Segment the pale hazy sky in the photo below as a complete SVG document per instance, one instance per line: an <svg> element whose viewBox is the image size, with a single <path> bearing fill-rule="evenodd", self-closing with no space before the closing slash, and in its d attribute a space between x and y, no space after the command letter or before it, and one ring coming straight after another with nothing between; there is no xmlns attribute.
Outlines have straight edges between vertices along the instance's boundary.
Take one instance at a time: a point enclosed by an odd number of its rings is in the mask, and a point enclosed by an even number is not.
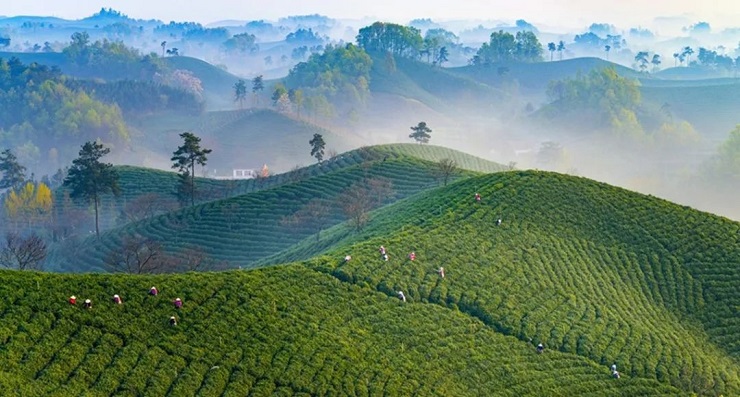
<svg viewBox="0 0 740 397"><path fill-rule="evenodd" d="M363 1L335 0L306 1L296 0L251 1L247 0L0 0L0 15L43 15L74 19L91 15L102 7L111 7L135 18L202 22L206 23L229 19L245 20L262 19L273 20L283 16L320 13L329 17L359 19L365 17L375 17L382 20L404 23L413 18L427 17L438 20L461 19L501 20L510 21L521 18L534 23L553 26L572 27L584 26L592 22L606 22L622 27L641 25L650 26L654 16L686 16L695 21L707 21L714 27L735 26L740 24L740 0L509 0L505 1L491 0L367 0Z"/></svg>

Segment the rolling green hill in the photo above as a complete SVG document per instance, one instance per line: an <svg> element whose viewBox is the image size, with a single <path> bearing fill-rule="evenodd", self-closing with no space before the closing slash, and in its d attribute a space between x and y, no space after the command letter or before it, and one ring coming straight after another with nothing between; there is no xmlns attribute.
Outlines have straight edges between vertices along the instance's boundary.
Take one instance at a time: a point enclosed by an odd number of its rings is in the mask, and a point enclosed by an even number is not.
<svg viewBox="0 0 740 397"><path fill-rule="evenodd" d="M524 341L542 342L558 350L583 356L605 365L616 361L627 374L654 379L702 394L736 395L740 390L740 315L740 289L736 288L740 275L740 224L656 199L580 178L537 172L516 172L470 178L446 188L426 192L376 212L370 227L360 234L351 234L339 227L324 233L333 244L327 255L311 261L314 268L348 282L390 294L401 289L416 302L426 302L460 310L478 318L497 331ZM310 248L286 253L306 259L322 252L322 247ZM391 261L383 262L376 251L379 245L387 246ZM441 284L434 271L444 265L449 280ZM481 205L475 205L471 197L478 190L484 197ZM416 251L417 260L412 262L404 258L409 251ZM337 259L351 253L353 260L345 265ZM499 216L504 220L501 226L494 226Z"/></svg>
<svg viewBox="0 0 740 397"><path fill-rule="evenodd" d="M737 110L740 106L740 81L729 79L700 81L689 84L665 87L645 86L641 88L642 95L645 102L652 102L661 106L666 104L671 113L692 123L697 129L713 139L721 139L740 122L740 118L737 114Z"/></svg>
<svg viewBox="0 0 740 397"><path fill-rule="evenodd" d="M618 380L611 379L607 368L577 355L553 351L538 356L532 346L499 333L464 313L434 305L411 303L403 304L396 298L344 282L300 265L294 265L254 271L141 277L101 275L61 275L0 272L0 290L6 298L0 304L0 388L5 396L133 395L184 396L434 395L453 396L592 395L596 396L677 395L679 390L655 381L626 376ZM90 311L65 303L71 293L94 302ZM183 298L183 309L174 310L171 302L176 297ZM114 292L124 298L121 307L109 301ZM145 295L152 284L161 291L157 298ZM177 316L178 326L168 326L168 317Z"/></svg>
<svg viewBox="0 0 740 397"><path fill-rule="evenodd" d="M309 226L297 227L279 224L282 217L290 215L314 197L330 203L353 182L364 178L381 177L391 180L394 193L392 200L404 197L439 184L436 162L443 158L453 159L462 168L473 171L486 172L501 171L503 166L453 150L434 146L406 144L397 144L364 148L345 153L321 164L258 180L233 181L199 180L203 201L220 199L250 192L255 192L230 199L211 202L114 230L104 236L100 245L93 240L65 264L61 265L62 270L73 271L102 268L104 256L120 243L124 237L134 234L151 237L163 243L172 251L179 251L186 247L199 247L215 260L228 261L232 266L248 266L254 261L279 251L316 232ZM119 168L123 195L117 202L110 198L103 203L103 224L110 228L122 205L148 193L157 193L160 200L168 200L177 180L174 173L130 167ZM338 208L334 208L329 216L329 224L336 224L344 219ZM203 240L202 229L208 229L209 238Z"/></svg>
<svg viewBox="0 0 740 397"><path fill-rule="evenodd" d="M732 73L723 68L711 67L694 66L690 67L669 67L654 74L661 79L684 80L711 79L724 78L732 75Z"/></svg>
<svg viewBox="0 0 740 397"><path fill-rule="evenodd" d="M202 193L201 201L209 201L233 196L292 182L298 179L332 172L368 161L380 160L386 158L413 157L426 161L437 162L443 159L452 159L462 169L478 172L495 172L505 169L502 165L452 149L431 145L405 144L389 144L361 148L340 154L336 158L327 160L320 165L314 164L298 169L271 175L267 178L260 180L251 179L243 180L228 180L205 178L195 178ZM119 183L122 192L119 200L127 202L145 194L152 193L167 195L173 192L178 179L177 173L155 169L131 166L115 166L120 178ZM111 197L105 197L112 202L116 201ZM223 190L230 190L226 194Z"/></svg>
<svg viewBox="0 0 740 397"><path fill-rule="evenodd" d="M569 77L573 77L580 72L585 74L592 70L607 67L614 67L619 74L626 77L635 78L641 77L639 73L631 69L597 58L576 58L561 61L530 63L497 64L486 67L474 66L468 66L449 69L453 73L467 77L488 85L497 87L509 81L516 80L523 91L530 94L544 94L549 82L553 80L561 80Z"/></svg>
<svg viewBox="0 0 740 397"><path fill-rule="evenodd" d="M379 395L623 395L738 395L740 391L740 289L740 223L582 178L533 171L497 173L462 179L448 186L422 191L374 212L368 227L356 233L341 224L324 233L332 245L303 250L305 261L260 269L200 274L137 276L115 275L64 275L0 272L0 290L6 298L0 305L0 387L14 395L76 395L88 390L97 395ZM420 169L424 162L401 157L378 161L364 170L356 167L306 180L329 185L347 180L358 170L374 175L392 174L406 163ZM280 204L288 207L293 197L311 195L300 183L238 197L248 209L247 202L284 189ZM200 220L211 217L212 207L202 206L188 213L194 221L192 232L228 244L228 240ZM95 301L91 311L71 306L64 300L70 295ZM608 367L616 362L623 378L612 379ZM386 246L391 259L382 261L377 246ZM162 292L156 299L145 294L153 284ZM109 302L113 293L124 297L122 307ZM178 312L170 302L177 296L186 303ZM545 354L534 353L537 342L547 345ZM176 328L166 324L172 314L179 319ZM435 271L440 265L447 269L443 279ZM480 204L472 200L475 191L483 195ZM409 251L416 251L416 261L405 259ZM406 304L395 296L404 290Z"/></svg>
<svg viewBox="0 0 740 397"><path fill-rule="evenodd" d="M459 111L460 106L471 107L484 104L488 106L501 101L507 96L504 92L463 75L451 73L450 69L435 67L425 63L405 58L395 58L391 67L385 59L375 59L371 70L370 87L372 93L382 93L395 95L416 100L441 113Z"/></svg>
<svg viewBox="0 0 740 397"><path fill-rule="evenodd" d="M260 190L335 171L360 164L367 161L409 156L428 161L437 162L442 159L452 159L462 169L478 172L492 172L504 170L502 165L455 150L433 145L401 144L389 144L361 148L342 154L319 165L315 164L281 173L273 174L263 179L231 180L204 178L197 178L198 194L197 201L204 202L227 198ZM103 209L108 212L107 227L113 227L112 221L118 214L122 206L144 195L153 193L162 197L172 196L179 178L176 173L157 169L129 166L116 166L120 179L121 195L117 198L108 195L103 198ZM258 158L257 163L266 158ZM103 223L107 222L104 216Z"/></svg>

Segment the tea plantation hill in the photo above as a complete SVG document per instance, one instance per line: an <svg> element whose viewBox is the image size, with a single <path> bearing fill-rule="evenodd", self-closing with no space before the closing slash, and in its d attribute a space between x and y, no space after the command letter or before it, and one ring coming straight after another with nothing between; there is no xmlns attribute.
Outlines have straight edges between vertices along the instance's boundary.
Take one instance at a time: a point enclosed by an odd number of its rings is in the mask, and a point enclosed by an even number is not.
<svg viewBox="0 0 740 397"><path fill-rule="evenodd" d="M395 297L343 281L300 264L255 270L161 276L69 275L0 271L0 290L5 298L0 303L0 390L4 396L271 396L347 395L534 396L548 395L581 396L679 395L682 391L655 380L625 375L620 380L612 379L606 366L577 355L552 350L538 355L531 344L501 333L461 311L419 301L402 303ZM70 294L94 301L92 310L69 305L66 300ZM178 296L185 302L181 310L175 310L171 301ZM158 297L146 296L152 284L161 290ZM123 305L111 303L112 293L121 295ZM168 323L169 316L176 316L178 324L172 328Z"/></svg>
<svg viewBox="0 0 740 397"><path fill-rule="evenodd" d="M615 361L625 374L648 378L702 395L738 395L740 391L740 287L740 223L582 178L539 172L509 172L466 179L444 188L424 192L375 212L370 224L361 234L351 234L343 224L325 232L323 239L332 243L329 248L310 244L308 240L258 264L266 264L325 255L308 261L309 266L349 283L391 295L401 289L410 301L436 304L472 315L500 333L584 357L606 366ZM382 244L389 250L390 262L381 261L376 249ZM442 283L434 269L444 265L448 277ZM350 253L353 259L345 265L336 259ZM482 193L482 204L474 204L474 192ZM411 250L418 254L415 262L405 259ZM503 224L494 226L500 216Z"/></svg>
<svg viewBox="0 0 740 397"><path fill-rule="evenodd" d="M326 162L264 179L236 181L199 180L201 191L208 194L205 198L216 199L240 195L230 199L211 202L125 226L105 233L100 241L89 238L83 251L66 261L57 261L58 270L71 271L102 270L103 260L109 251L119 246L124 237L136 234L162 242L172 252L176 254L186 247L199 247L214 259L228 262L233 266L249 266L253 261L278 252L316 232L309 224L299 227L280 224L281 219L292 214L313 198L331 202L354 182L366 178L381 177L390 179L394 193L387 202L411 195L421 190L435 187L440 184L437 161L446 158L453 159L462 169L469 170L454 177L469 175L473 172L492 172L504 170L501 165L451 149L427 145L394 144L362 148L342 154ZM145 194L158 193L165 201L177 182L177 174L131 167L120 167L122 198L116 201L109 197L103 206L107 212L108 225L112 226L121 205ZM345 219L337 206L333 206L328 225L339 223Z"/></svg>
<svg viewBox="0 0 740 397"><path fill-rule="evenodd" d="M367 229L335 239L334 247L305 261L253 270L154 276L82 275L0 272L0 291L6 298L0 304L0 387L11 395L77 395L87 391L99 395L377 395L657 395L736 395L740 394L737 315L740 223L581 178L541 172L507 172L462 179L448 186L422 192L376 211ZM95 301L92 311L68 305L65 299L71 294ZM612 379L608 367L616 361L623 378ZM381 261L377 247L386 245L391 260ZM176 312L171 303L176 296L185 300L184 308ZM162 291L156 299L145 294L153 284ZM121 307L109 302L113 293L124 297ZM533 346L542 341L548 348L538 356ZM172 314L179 319L176 328L166 324ZM440 266L447 268L444 280L434 271ZM400 289L407 295L406 304L395 297ZM404 258L412 249L418 255L415 262ZM484 197L478 205L472 198L476 191ZM348 264L341 261L345 254L353 255Z"/></svg>

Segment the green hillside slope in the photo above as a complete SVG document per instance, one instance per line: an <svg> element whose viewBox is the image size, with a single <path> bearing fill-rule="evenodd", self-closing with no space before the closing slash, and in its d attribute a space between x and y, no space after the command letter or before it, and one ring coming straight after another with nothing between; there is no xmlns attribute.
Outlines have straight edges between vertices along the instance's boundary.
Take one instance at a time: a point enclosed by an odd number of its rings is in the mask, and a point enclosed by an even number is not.
<svg viewBox="0 0 740 397"><path fill-rule="evenodd" d="M185 56L165 57L164 64L172 70L180 69L189 71L201 81L207 108L213 110L234 108L233 93L233 86L241 78L202 60ZM8 59L12 57L16 57L26 64L34 62L51 66L58 66L63 73L76 77L87 78L87 74L80 72L79 68L71 66L67 58L61 53L32 53L0 52L0 58Z"/></svg>
<svg viewBox="0 0 740 397"><path fill-rule="evenodd" d="M543 172L507 172L462 179L448 186L420 192L376 211L363 232L348 231L342 224L326 232L333 245L308 254L305 262L248 271L158 276L66 275L0 272L0 290L7 298L0 303L0 385L10 395L76 395L87 389L98 395L293 395L607 395L738 395L740 391L740 289L740 223L582 178ZM326 195L336 183L347 183L357 170L372 175L391 175L405 164L423 169L421 160L401 156L308 179ZM229 245L231 239L202 220L214 217L208 204L187 214L199 238ZM282 207L306 193L298 183L236 198L248 209L248 201L280 191ZM64 300L70 295L96 302L91 311L68 305ZM269 232L267 218L251 220L261 225L264 246L283 234ZM623 378L613 380L607 367L616 362ZM111 294L121 294L125 303L119 307L109 301ZM389 260L384 262L377 251L380 244L388 248ZM161 289L159 298L145 295L151 284ZM171 307L175 296L186 302L180 311ZM176 314L180 325L168 327L167 318ZM548 346L544 355L533 351L538 342ZM396 291L403 291L408 302L399 301ZM479 204L472 197L477 191L483 196ZM414 262L406 258L412 250L417 256ZM445 279L435 272L444 265ZM238 220L252 215L242 211Z"/></svg>
<svg viewBox="0 0 740 397"><path fill-rule="evenodd" d="M659 106L667 105L667 109L673 114L692 123L697 129L713 139L721 139L740 122L737 110L740 106L740 83L736 80L719 80L725 84L717 84L717 80L707 80L706 84L702 85L697 84L667 87L646 86L641 88L644 102L652 102Z"/></svg>
<svg viewBox="0 0 740 397"><path fill-rule="evenodd" d="M449 69L437 67L421 62L404 58L396 58L390 67L387 60L379 59L374 60L370 81L370 88L372 93L385 93L416 100L439 112L450 112L463 106L468 107L480 106L485 107L503 100L506 95L500 90L474 80L466 76L450 73Z"/></svg>
<svg viewBox="0 0 740 397"><path fill-rule="evenodd" d="M334 159L328 160L320 165L314 164L299 169L273 175L261 180L225 180L205 178L196 178L196 182L202 194L201 201L208 201L229 197L292 182L299 178L314 176L335 171L367 161L410 156L423 160L435 162L445 159L452 159L462 169L479 172L492 172L503 171L505 167L496 163L452 149L431 145L403 144L389 144L362 148L343 153ZM148 168L129 166L115 166L120 178L121 195L118 199L125 203L147 193L154 193L165 195L172 193L178 180L177 173ZM113 203L113 197L105 197Z"/></svg>
<svg viewBox="0 0 740 397"><path fill-rule="evenodd" d="M104 259L109 252L119 246L125 236L138 235L154 238L175 253L185 248L200 248L213 259L229 262L233 266L249 266L252 262L282 250L316 232L308 224L300 227L281 224L281 219L294 213L315 197L330 204L354 182L367 178L384 178L390 181L394 192L391 201L409 196L421 190L437 186L439 182L436 163L418 158L424 157L434 160L442 157L455 159L463 167L485 171L501 170L501 166L453 150L436 147L416 147L412 145L387 145L351 151L325 163L266 180L265 185L255 186L252 180L234 186L233 193L248 189L259 190L271 185L286 184L281 187L205 204L147 220L106 233L99 242L92 239L61 265L62 270L75 271L103 268ZM345 219L338 207L334 205L327 219L328 225L339 223ZM408 154L418 154L414 158ZM141 187L156 185L151 183Z"/></svg>
<svg viewBox="0 0 740 397"><path fill-rule="evenodd" d="M547 173L515 172L466 179L447 188L426 192L378 211L363 234L348 233L340 227L325 233L325 238L334 244L329 256L313 261L315 268L352 283L387 293L402 289L413 302L428 302L462 310L501 332L524 341L542 342L558 350L589 358L606 366L614 361L629 375L651 378L700 394L740 394L740 317L737 312L740 305L740 224L735 222L589 180ZM392 260L381 261L377 246L385 245ZM448 277L442 284L434 270L444 265ZM305 247L299 254L307 258L318 253ZM473 195L477 191L483 195L482 204L474 204ZM344 265L337 259L351 253L352 261ZM415 262L404 259L411 250L418 254ZM504 222L496 227L499 216Z"/></svg>
<svg viewBox="0 0 740 397"><path fill-rule="evenodd" d="M273 187L324 174L333 172L369 161L409 156L423 160L437 162L442 159L452 159L462 169L479 172L495 172L505 169L502 165L455 150L433 145L399 144L391 144L360 148L342 154L333 159L325 162L320 165L314 164L299 169L277 174L261 179L235 180L224 180L205 178L197 178L198 193L196 201L200 203L232 197ZM157 202L157 208L175 199L174 192L179 179L176 173L149 168L128 166L115 166L120 178L119 182L121 193L120 197L104 196L102 200L101 213L101 228L106 229L116 227L121 210L128 204L140 197L147 195ZM60 189L57 193L57 202L63 202L64 191ZM224 145L224 150L234 149Z"/></svg>
<svg viewBox="0 0 740 397"><path fill-rule="evenodd" d="M124 396L147 395L167 396L368 395L512 396L537 395L589 395L598 396L677 395L678 390L649 380L626 376L612 380L606 367L578 356L554 351L538 355L531 345L501 334L461 312L434 305L400 302L397 298L349 284L299 265L253 271L144 277L100 275L76 276L0 272L0 290L6 298L0 304L0 388L5 396L68 395ZM69 305L65 299L72 294L94 301L92 310ZM171 302L177 296L185 302L181 310L175 310ZM113 293L121 296L124 303L118 307L109 300ZM145 294L153 284L161 290L157 298ZM177 316L178 326L168 326L169 316Z"/></svg>
<svg viewBox="0 0 740 397"><path fill-rule="evenodd" d="M585 74L592 70L607 67L614 67L620 75L633 78L639 78L639 73L631 69L597 58L577 58L559 61L531 63L497 64L490 66L468 66L450 69L451 73L459 74L491 86L499 86L509 81L516 80L519 87L528 93L536 93L543 94L550 81L563 79L576 76L579 72Z"/></svg>

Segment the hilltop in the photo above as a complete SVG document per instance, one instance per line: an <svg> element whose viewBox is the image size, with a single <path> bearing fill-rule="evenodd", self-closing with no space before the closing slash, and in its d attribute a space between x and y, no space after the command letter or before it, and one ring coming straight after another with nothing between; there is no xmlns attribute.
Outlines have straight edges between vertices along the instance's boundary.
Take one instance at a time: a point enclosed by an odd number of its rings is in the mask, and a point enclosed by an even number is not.
<svg viewBox="0 0 740 397"><path fill-rule="evenodd" d="M537 172L514 172L471 178L444 189L425 192L377 212L370 227L360 234L351 234L340 226L324 233L334 246L287 250L286 255L294 260L327 254L311 261L316 268L348 282L390 294L395 290L404 290L412 300L433 303L459 310L479 318L492 328L525 341L541 341L560 350L588 357L605 365L615 360L629 373L666 382L683 389L709 394L738 393L740 338L737 311L740 295L733 286L740 278L740 224L656 199L580 178ZM443 265L448 275L456 272L455 284L441 285L433 270ZM393 260L388 264L378 260L377 247L385 244ZM483 195L483 205L475 205L471 198L476 190ZM350 252L354 259L345 265L335 259ZM414 250L418 259L412 263L403 257ZM503 221L499 228L494 225L499 216Z"/></svg>
<svg viewBox="0 0 740 397"><path fill-rule="evenodd" d="M452 177L466 176L473 172L490 172L504 170L501 165L449 149L430 145L396 144L362 148L339 155L325 162L260 179L240 180L198 179L199 199L203 204L139 222L106 233L100 242L93 239L77 250L62 269L68 271L102 269L104 257L128 236L138 235L152 238L162 243L171 251L179 252L186 248L199 248L216 260L229 262L233 266L249 266L253 261L272 254L316 232L311 226L296 227L280 224L281 219L292 214L312 199L320 199L329 203L355 182L378 177L390 182L392 193L388 199L392 201L438 185L440 181L437 162L443 159L452 159L465 171ZM103 226L111 228L122 207L142 196L159 202L154 208L164 208L175 200L172 194L178 180L175 173L132 167L118 167L123 195L116 200L109 196L103 203ZM329 226L345 220L340 210L335 207L325 220ZM208 241L201 239L203 227L210 231Z"/></svg>
<svg viewBox="0 0 740 397"><path fill-rule="evenodd" d="M739 223L587 180L545 173L523 172L492 175L464 180L442 191L424 193L416 200L403 202L380 212L364 234L336 244L343 249L332 256L349 251L362 260L341 267L329 259L318 265L340 278L384 290L392 286L409 290L410 295L473 313L501 332L556 344L562 350L588 356L606 363L614 359L628 366L631 372L681 385L689 378L699 383L685 387L726 387L737 391L739 340L736 310L740 294L730 286L740 278ZM425 268L438 265L459 269L461 279L458 288L437 289ZM376 245L383 244L403 247L393 251L404 266L363 266L364 258L373 258ZM697 367L691 354L684 353L688 346L702 346L703 362L713 369ZM421 261L410 263L399 257L412 250L425 253ZM484 205L479 207L469 204L474 191L483 193ZM649 359L651 346L664 352ZM499 216L505 221L500 228L492 227ZM659 331L658 323L668 327Z"/></svg>
<svg viewBox="0 0 740 397"><path fill-rule="evenodd" d="M671 114L686 120L694 125L708 137L715 140L721 139L739 123L736 110L740 104L740 82L735 79L709 79L705 80L691 80L669 85L658 86L654 84L643 86L641 90L645 102L652 102L659 106L664 106Z"/></svg>
<svg viewBox="0 0 740 397"><path fill-rule="evenodd" d="M343 223L323 233L330 244L303 251L303 260L267 268L219 273L149 276L0 273L5 300L0 309L0 338L7 346L2 353L2 383L18 394L51 393L74 394L87 389L103 395L149 391L164 395L272 393L338 394L541 395L734 395L740 392L739 291L732 286L740 279L740 223L583 178L536 171L515 171L468 177L448 185L420 191L374 212L367 227L358 233ZM424 164L400 157L368 166L367 173L382 174L408 163L418 168ZM91 311L69 306L64 300L71 294L95 300ZM207 218L218 203L187 213L196 222ZM308 195L299 182L283 192L286 199ZM198 222L191 227L203 239L215 235ZM623 379L611 379L608 366L616 362ZM173 297L181 297L186 304L179 313L171 307ZM151 284L163 291L157 299L145 296ZM115 292L125 299L122 308L108 302ZM391 259L385 263L377 252L380 245L386 246ZM533 345L545 343L546 354L536 355ZM166 326L170 315L178 316L178 327ZM405 291L406 304L395 297L398 290ZM441 265L447 270L444 280L435 271ZM252 194L239 199L245 209ZM405 258L409 251L416 251L416 261ZM472 200L475 192L482 193L481 203Z"/></svg>
<svg viewBox="0 0 740 397"><path fill-rule="evenodd" d="M451 72L461 75L492 86L500 86L509 82L516 80L520 88L527 94L544 94L549 82L575 76L579 73L587 74L590 70L612 67L623 77L637 78L641 75L634 70L599 58L579 58L548 62L524 63L502 63L484 67L470 66L451 68Z"/></svg>

